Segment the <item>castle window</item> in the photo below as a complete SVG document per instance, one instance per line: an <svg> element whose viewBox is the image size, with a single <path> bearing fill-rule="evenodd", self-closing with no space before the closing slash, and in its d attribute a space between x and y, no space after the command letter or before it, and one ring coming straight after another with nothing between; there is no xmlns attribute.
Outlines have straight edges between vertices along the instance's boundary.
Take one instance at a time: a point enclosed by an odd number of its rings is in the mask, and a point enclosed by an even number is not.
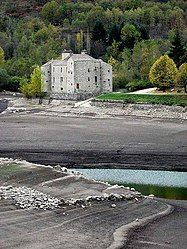
<svg viewBox="0 0 187 249"><path fill-rule="evenodd" d="M107 71L110 73L110 70Z"/></svg>
<svg viewBox="0 0 187 249"><path fill-rule="evenodd" d="M95 76L95 83L97 83L97 76Z"/></svg>
<svg viewBox="0 0 187 249"><path fill-rule="evenodd" d="M77 89L79 89L79 84L77 84Z"/></svg>
<svg viewBox="0 0 187 249"><path fill-rule="evenodd" d="M90 81L90 77L88 77L88 81Z"/></svg>
<svg viewBox="0 0 187 249"><path fill-rule="evenodd" d="M62 66L61 68L61 73L62 71Z"/></svg>
<svg viewBox="0 0 187 249"><path fill-rule="evenodd" d="M110 81L110 79L107 80Z"/></svg>
<svg viewBox="0 0 187 249"><path fill-rule="evenodd" d="M63 77L60 77L60 81L63 82Z"/></svg>
<svg viewBox="0 0 187 249"><path fill-rule="evenodd" d="M63 88L60 89L63 90Z"/></svg>
<svg viewBox="0 0 187 249"><path fill-rule="evenodd" d="M53 71L54 73L55 69L53 66Z"/></svg>
<svg viewBox="0 0 187 249"><path fill-rule="evenodd" d="M90 69L88 67L88 72L90 72Z"/></svg>
<svg viewBox="0 0 187 249"><path fill-rule="evenodd" d="M53 82L55 82L55 77L53 77Z"/></svg>
<svg viewBox="0 0 187 249"><path fill-rule="evenodd" d="M51 87L54 88L54 86Z"/></svg>

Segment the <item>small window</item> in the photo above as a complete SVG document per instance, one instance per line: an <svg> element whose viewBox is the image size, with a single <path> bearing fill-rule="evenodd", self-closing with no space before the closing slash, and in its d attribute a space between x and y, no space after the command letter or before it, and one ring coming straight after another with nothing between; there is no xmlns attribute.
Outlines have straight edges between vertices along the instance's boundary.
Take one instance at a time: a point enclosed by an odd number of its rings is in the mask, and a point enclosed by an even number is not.
<svg viewBox="0 0 187 249"><path fill-rule="evenodd" d="M46 84L48 81L49 80L46 80Z"/></svg>
<svg viewBox="0 0 187 249"><path fill-rule="evenodd" d="M61 73L62 71L62 66L61 68Z"/></svg>
<svg viewBox="0 0 187 249"><path fill-rule="evenodd" d="M77 89L79 89L79 84L77 84Z"/></svg>
<svg viewBox="0 0 187 249"><path fill-rule="evenodd" d="M95 76L95 83L97 83L97 76Z"/></svg>
<svg viewBox="0 0 187 249"><path fill-rule="evenodd" d="M47 72L50 73L50 71Z"/></svg>
<svg viewBox="0 0 187 249"><path fill-rule="evenodd" d="M51 87L54 88L54 86Z"/></svg>
<svg viewBox="0 0 187 249"><path fill-rule="evenodd" d="M60 77L60 81L63 82L63 77Z"/></svg>
<svg viewBox="0 0 187 249"><path fill-rule="evenodd" d="M97 70L97 67L95 67L95 70Z"/></svg>
<svg viewBox="0 0 187 249"><path fill-rule="evenodd" d="M90 72L90 69L88 67L88 72Z"/></svg>
<svg viewBox="0 0 187 249"><path fill-rule="evenodd" d="M107 71L110 73L110 70Z"/></svg>
<svg viewBox="0 0 187 249"><path fill-rule="evenodd" d="M55 82L55 77L53 77L53 82Z"/></svg>
<svg viewBox="0 0 187 249"><path fill-rule="evenodd" d="M72 75L72 72L71 73Z"/></svg>
<svg viewBox="0 0 187 249"><path fill-rule="evenodd" d="M88 81L90 81L90 77L88 77Z"/></svg>
<svg viewBox="0 0 187 249"><path fill-rule="evenodd" d="M110 79L107 80L110 81Z"/></svg>
<svg viewBox="0 0 187 249"><path fill-rule="evenodd" d="M55 72L55 68L53 66L53 72Z"/></svg>
<svg viewBox="0 0 187 249"><path fill-rule="evenodd" d="M63 88L60 89L63 90Z"/></svg>

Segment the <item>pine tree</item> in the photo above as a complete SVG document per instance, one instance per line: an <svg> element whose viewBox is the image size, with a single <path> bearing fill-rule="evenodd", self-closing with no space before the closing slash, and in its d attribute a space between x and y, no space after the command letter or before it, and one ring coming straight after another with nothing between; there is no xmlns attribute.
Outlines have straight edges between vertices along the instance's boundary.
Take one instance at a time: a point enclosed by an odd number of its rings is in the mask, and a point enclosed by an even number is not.
<svg viewBox="0 0 187 249"><path fill-rule="evenodd" d="M161 56L153 65L150 70L149 76L150 82L164 91L174 85L175 80L177 73L177 69L176 65L172 59L167 55L163 55L165 56Z"/></svg>
<svg viewBox="0 0 187 249"><path fill-rule="evenodd" d="M181 60L185 53L185 49L182 43L181 35L180 34L178 30L177 30L175 34L174 39L171 43L172 45L169 53L169 57L172 58L175 63L176 63L177 67L179 67L181 63Z"/></svg>

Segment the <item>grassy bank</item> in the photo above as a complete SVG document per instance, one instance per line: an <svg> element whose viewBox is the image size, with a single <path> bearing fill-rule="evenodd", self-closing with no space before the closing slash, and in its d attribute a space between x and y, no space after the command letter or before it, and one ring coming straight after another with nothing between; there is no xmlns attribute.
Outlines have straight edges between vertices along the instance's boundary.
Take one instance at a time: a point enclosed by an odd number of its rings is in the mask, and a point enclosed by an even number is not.
<svg viewBox="0 0 187 249"><path fill-rule="evenodd" d="M165 186L154 185L138 184L129 183L119 182L110 182L111 184L115 184L127 186L131 188L135 188L136 190L140 192L144 195L154 194L157 197L168 199L182 200L186 200L187 199L187 195L186 194L187 188L183 187Z"/></svg>
<svg viewBox="0 0 187 249"><path fill-rule="evenodd" d="M147 94L136 94L116 93L107 93L99 96L95 99L106 101L115 100L120 100L124 102L125 103L142 103L153 104L170 105L187 106L187 95L162 94L163 95Z"/></svg>

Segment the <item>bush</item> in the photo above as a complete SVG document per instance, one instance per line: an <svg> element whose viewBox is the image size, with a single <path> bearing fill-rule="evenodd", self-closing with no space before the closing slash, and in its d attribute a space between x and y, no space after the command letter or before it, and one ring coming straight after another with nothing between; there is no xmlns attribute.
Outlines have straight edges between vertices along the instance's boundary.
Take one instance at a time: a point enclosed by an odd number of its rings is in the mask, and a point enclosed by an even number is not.
<svg viewBox="0 0 187 249"><path fill-rule="evenodd" d="M126 89L126 87L127 83L128 83L125 75L121 74L117 75L113 78L113 86L114 90L122 89Z"/></svg>
<svg viewBox="0 0 187 249"><path fill-rule="evenodd" d="M5 69L0 68L0 90L2 90L6 89L7 85L9 84L10 78L10 77Z"/></svg>
<svg viewBox="0 0 187 249"><path fill-rule="evenodd" d="M22 77L14 76L12 77L11 77L8 83L4 89L9 91L18 92L19 90L20 85L23 79Z"/></svg>
<svg viewBox="0 0 187 249"><path fill-rule="evenodd" d="M142 80L135 80L133 81L132 81L126 85L126 86L129 91L135 91L147 88L153 87L152 83L148 81Z"/></svg>

